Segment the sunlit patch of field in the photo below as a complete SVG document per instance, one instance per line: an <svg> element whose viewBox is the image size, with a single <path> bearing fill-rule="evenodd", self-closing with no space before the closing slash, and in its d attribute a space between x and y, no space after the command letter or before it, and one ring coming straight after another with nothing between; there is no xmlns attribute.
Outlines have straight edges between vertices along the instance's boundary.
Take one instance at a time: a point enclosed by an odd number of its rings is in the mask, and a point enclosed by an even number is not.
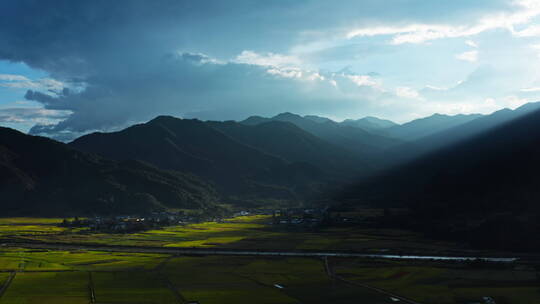
<svg viewBox="0 0 540 304"><path fill-rule="evenodd" d="M64 220L61 218L42 218L20 217L12 217L10 218L0 218L0 225L12 225L17 224L21 225L25 224L30 225L28 224L39 225L45 225L58 224L62 222Z"/></svg>
<svg viewBox="0 0 540 304"><path fill-rule="evenodd" d="M92 232L85 228L63 228L51 223L55 219L39 219L25 218L3 219L5 224L0 224L0 238L16 238L20 240L35 240L60 243L79 243L128 246L177 247L229 248L275 250L352 250L368 252L377 252L381 249L405 250L429 254L434 251L440 252L449 249L455 249L455 244L424 239L421 235L406 231L391 229L378 230L353 227L340 227L313 229L282 225L275 226L271 224L272 220L270 215L256 215L252 216L243 216L227 219L222 222L207 222L172 226L135 233L128 234Z"/></svg>
<svg viewBox="0 0 540 304"><path fill-rule="evenodd" d="M0 271L13 271L17 270L32 271L55 271L78 270L83 271L142 270L146 270L154 268L165 259L168 255L154 254L109 252L87 251L59 251L39 250L17 249L5 249L0 251Z"/></svg>
<svg viewBox="0 0 540 304"><path fill-rule="evenodd" d="M463 265L446 265L442 264L410 265L406 262L387 262L373 266L365 262L358 263L342 263L335 268L336 273L344 278L355 282L367 284L402 295L426 304L446 304L479 302L485 295L494 298L496 303L511 304L523 304L540 303L540 289L536 272L533 268L526 270L516 270L512 268L489 268L485 269L469 268Z"/></svg>
<svg viewBox="0 0 540 304"><path fill-rule="evenodd" d="M179 243L173 243L165 245L167 247L214 247L228 244L242 240L245 237L239 236L231 236L227 237L209 237L204 239L198 240L178 242Z"/></svg>
<svg viewBox="0 0 540 304"><path fill-rule="evenodd" d="M92 279L95 290L96 303L103 303L156 304L176 304L178 301L173 292L166 287L166 283L155 273L149 272L92 272Z"/></svg>
<svg viewBox="0 0 540 304"><path fill-rule="evenodd" d="M8 225L0 225L0 235L3 236L33 235L48 234L60 233L68 229L60 227L53 225L37 225L15 224L10 224Z"/></svg>
<svg viewBox="0 0 540 304"><path fill-rule="evenodd" d="M0 304L43 304L47 303L64 304L85 304L89 303L88 281L88 274L83 272L49 272L33 273L29 272L27 273L17 273L11 284L0 300Z"/></svg>

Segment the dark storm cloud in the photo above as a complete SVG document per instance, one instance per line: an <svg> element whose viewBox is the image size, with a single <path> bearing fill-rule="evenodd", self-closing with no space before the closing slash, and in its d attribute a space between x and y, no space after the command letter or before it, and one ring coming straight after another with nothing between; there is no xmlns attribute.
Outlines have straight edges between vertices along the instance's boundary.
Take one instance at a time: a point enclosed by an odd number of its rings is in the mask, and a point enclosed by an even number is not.
<svg viewBox="0 0 540 304"><path fill-rule="evenodd" d="M84 91L74 92L67 90L57 96L53 96L29 90L25 98L43 103L47 109L69 110L73 112L70 117L53 128L38 126L32 129L32 133L52 133L67 130L75 132L98 129L113 129L125 124L147 120L164 113L187 117L197 117L205 119L240 119L253 114L274 114L281 111L302 111L307 108L321 111L336 107L334 100L339 99L344 107L352 107L356 101L341 94L330 82L317 79L291 78L269 73L267 67L245 64L213 62L210 58L200 54L189 54L167 55L143 73L133 73L129 70L121 77L93 78ZM349 81L344 75L337 79L342 84L351 86L358 90L364 90L367 96L373 89L368 87L362 88Z"/></svg>
<svg viewBox="0 0 540 304"><path fill-rule="evenodd" d="M50 73L51 77L78 89L54 94L32 91L27 92L26 98L42 103L46 109L72 111L72 115L54 127L35 126L33 133L66 131L81 132L98 129L109 129L144 120L162 113L216 119L240 118L252 114L270 114L280 111L314 112L327 111L334 113L349 111L363 101L339 90L326 81L305 82L289 75L268 74L268 68L255 65L226 62L247 49L262 52L283 52L294 43L301 43L305 32L326 32L380 19L420 19L426 21L449 18L455 15L466 16L505 6L499 1L476 1L472 5L467 1L393 1L389 3L377 0L332 2L328 1L186 1L171 0L149 1L135 0L129 1L16 0L0 2L0 59L26 63L30 66ZM382 95L366 87L358 88L354 90L366 90L367 104L371 94ZM444 11L446 15L437 17L432 13ZM352 84L344 83L341 88Z"/></svg>

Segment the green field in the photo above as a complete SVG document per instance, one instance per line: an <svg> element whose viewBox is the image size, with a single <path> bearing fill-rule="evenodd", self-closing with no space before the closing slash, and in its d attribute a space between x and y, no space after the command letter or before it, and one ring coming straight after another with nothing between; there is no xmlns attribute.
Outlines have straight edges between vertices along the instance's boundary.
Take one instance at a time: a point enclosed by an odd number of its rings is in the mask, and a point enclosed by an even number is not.
<svg viewBox="0 0 540 304"><path fill-rule="evenodd" d="M166 272L174 284L187 300L210 304L219 303L330 303L349 303L353 298L375 304L382 303L388 303L388 297L380 295L365 289L350 286L333 281L326 275L322 261L317 259L287 258L214 257L213 257L186 257L172 259L167 265ZM282 287L278 288L276 284Z"/></svg>
<svg viewBox="0 0 540 304"><path fill-rule="evenodd" d="M428 304L474 303L486 296L491 297L499 304L533 304L540 303L540 293L539 274L535 268L524 265L503 267L499 266L477 268L462 264L395 262L367 262L363 260L343 260L337 262L334 269L338 275L348 280L376 287Z"/></svg>
<svg viewBox="0 0 540 304"><path fill-rule="evenodd" d="M177 257L155 254L115 253L91 251L65 251L31 250L20 248L0 249L0 260L2 265L0 281L5 281L11 271L18 271L7 290L0 298L0 304L9 303L37 303L41 304L72 303L89 303L92 289L97 303L117 303L164 304L195 300L201 303L326 303L347 303L352 298L368 299L373 303L387 303L388 298L362 288L358 288L335 282L326 275L322 261L318 259L303 259L231 257ZM284 287L278 289L275 284Z"/></svg>
<svg viewBox="0 0 540 304"><path fill-rule="evenodd" d="M0 300L0 304L41 304L45 303L68 304L87 304L89 299L88 292L88 275L83 272L46 272L30 273L17 273L10 286Z"/></svg>
<svg viewBox="0 0 540 304"><path fill-rule="evenodd" d="M271 217L264 215L235 217L220 223L214 222L172 226L136 233L125 234L103 233L92 233L88 230L79 228L75 229L57 227L58 219L31 219L21 218L0 220L0 237L22 240L35 240L52 242L136 246L179 247L193 247L210 248L214 247L229 248L281 250L352 250L377 252L381 249L413 251L419 253L424 252L428 254L434 251L441 252L455 249L455 244L424 239L421 235L405 231L387 229L383 230L369 229L362 229L354 227L329 228L310 230L271 225Z"/></svg>
<svg viewBox="0 0 540 304"><path fill-rule="evenodd" d="M180 303L188 301L198 301L203 304L224 303L347 303L353 301L376 304L392 303L389 296L354 284L365 284L413 299L424 304L460 304L473 303L484 296L493 297L498 304L540 304L540 293L539 274L534 266L523 264L505 266L493 265L473 266L461 263L387 261L364 259L330 259L330 268L339 278L333 278L326 273L323 260L311 258L277 258L220 256L180 257L158 254L81 251L32 250L21 248L0 249L0 282L5 282L11 272L16 271L16 275L4 294L0 298L0 304L9 303L89 303L92 289L97 303Z"/></svg>
<svg viewBox="0 0 540 304"><path fill-rule="evenodd" d="M95 289L95 297L97 303L122 303L145 304L173 304L178 302L173 292L167 288L167 284L156 273L150 272L143 272L125 271L123 272L93 272L92 277L93 285Z"/></svg>
<svg viewBox="0 0 540 304"><path fill-rule="evenodd" d="M33 250L19 248L0 250L0 271L65 271L69 270L88 271L94 271L135 270L145 270L153 268L165 260L166 256L157 254L118 253L91 251L63 251Z"/></svg>
<svg viewBox="0 0 540 304"><path fill-rule="evenodd" d="M12 271L17 274L0 299L0 303L89 303L92 289L98 303L179 303L196 300L204 304L223 303L349 303L353 301L363 303L392 303L388 295L365 288L365 284L427 304L464 304L477 302L484 296L494 297L497 304L540 304L540 267L530 264L519 263L507 266L487 265L473 266L463 263L386 261L359 259L331 259L331 268L339 278L328 277L321 259L213 256L199 257L177 257L164 254L105 252L82 250L53 250L0 247L0 280L2 287ZM269 216L245 216L224 221L174 226L132 234L95 234L85 230L58 227L59 219L15 218L0 220L0 234L4 239L52 241L70 243L178 247L313 250L350 249L378 252L381 248L442 254L451 247L448 243L428 241L416 234L404 231L349 228L345 227L315 230L287 229L270 225Z"/></svg>

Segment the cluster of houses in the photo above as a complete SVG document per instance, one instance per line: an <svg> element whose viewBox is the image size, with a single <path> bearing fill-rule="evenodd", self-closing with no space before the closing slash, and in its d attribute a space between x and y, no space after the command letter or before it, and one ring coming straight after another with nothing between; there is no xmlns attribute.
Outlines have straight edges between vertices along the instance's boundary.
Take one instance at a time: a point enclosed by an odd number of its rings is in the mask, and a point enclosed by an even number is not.
<svg viewBox="0 0 540 304"><path fill-rule="evenodd" d="M290 208L286 209L273 210L272 215L272 221L273 225L291 225L313 227L317 226L324 222L329 220L329 213L327 208L321 209Z"/></svg>
<svg viewBox="0 0 540 304"><path fill-rule="evenodd" d="M180 211L181 212L156 212L145 215L123 215L106 217L98 216L88 218L80 219L76 217L72 220L63 219L65 220L59 226L68 227L86 227L93 231L110 232L128 232L141 231L159 227L174 225L202 222L202 221L206 220L200 217L191 215L187 215Z"/></svg>
<svg viewBox="0 0 540 304"><path fill-rule="evenodd" d="M300 226L307 227L315 227L323 225L326 226L358 225L360 224L364 225L371 224L374 218L370 217L354 216L348 216L347 213L333 211L327 207L322 208L294 208L274 210L270 213L272 216L272 224L275 225Z"/></svg>
<svg viewBox="0 0 540 304"><path fill-rule="evenodd" d="M161 227L175 225L179 225L209 221L222 222L223 218L217 217L211 218L194 215L188 215L181 211L177 212L155 212L145 215L136 215L98 216L80 219L76 217L72 220L65 219L59 226L68 227L85 227L93 231L120 233L126 233L146 230ZM328 208L289 208L287 209L270 209L264 210L260 209L247 211L239 211L231 215L232 217L254 215L272 215L272 224L276 225L306 227L310 228L322 225L352 223L356 220L344 217L336 213L330 212Z"/></svg>
<svg viewBox="0 0 540 304"><path fill-rule="evenodd" d="M487 296L483 296L485 297L482 297L481 302L471 302L467 304L496 304L495 300L491 297Z"/></svg>

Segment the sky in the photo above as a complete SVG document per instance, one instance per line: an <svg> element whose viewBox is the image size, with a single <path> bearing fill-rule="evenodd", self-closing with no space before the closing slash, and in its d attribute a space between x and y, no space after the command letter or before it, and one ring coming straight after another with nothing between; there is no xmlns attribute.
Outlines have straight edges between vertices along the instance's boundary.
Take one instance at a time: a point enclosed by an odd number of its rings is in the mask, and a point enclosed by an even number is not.
<svg viewBox="0 0 540 304"><path fill-rule="evenodd" d="M259 1L255 0L158 0L82 1L60 0L1 0L0 5L0 125L65 141L89 132L115 130L162 115L209 120L240 120L252 115L271 116L284 112L325 116L337 120L374 116L393 120L400 123L434 114L489 113L504 108L515 108L526 103L540 100L540 0L361 0L294 0Z"/></svg>

